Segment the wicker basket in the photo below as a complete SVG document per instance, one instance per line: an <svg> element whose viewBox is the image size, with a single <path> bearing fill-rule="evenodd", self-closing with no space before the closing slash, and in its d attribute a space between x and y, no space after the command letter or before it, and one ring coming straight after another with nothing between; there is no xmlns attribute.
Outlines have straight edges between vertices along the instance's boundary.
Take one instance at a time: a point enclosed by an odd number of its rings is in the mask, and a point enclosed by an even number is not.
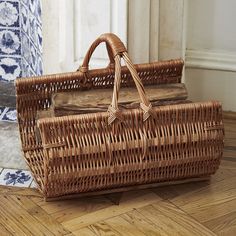
<svg viewBox="0 0 236 236"><path fill-rule="evenodd" d="M223 131L221 103L213 101L209 102L168 105L156 107L152 107L145 94L143 85L170 83L180 83L183 65L183 60L175 60L145 64L133 65L123 44L118 37L112 34L104 34L95 41L90 48L78 72L19 79L16 82L18 120L23 152L26 161L38 185L39 189L47 199L88 192L92 192L142 184L146 184L211 175L218 169L222 155L224 130ZM36 119L37 111L46 110L50 107L52 94L61 91L73 91L114 87L112 100L108 112L75 115L59 117ZM140 97L140 108L123 111L118 109L118 95L120 86L136 86ZM106 42L110 63L108 67L104 69L88 70L89 60L94 50L102 42ZM127 66L121 66L120 61L122 57Z"/></svg>

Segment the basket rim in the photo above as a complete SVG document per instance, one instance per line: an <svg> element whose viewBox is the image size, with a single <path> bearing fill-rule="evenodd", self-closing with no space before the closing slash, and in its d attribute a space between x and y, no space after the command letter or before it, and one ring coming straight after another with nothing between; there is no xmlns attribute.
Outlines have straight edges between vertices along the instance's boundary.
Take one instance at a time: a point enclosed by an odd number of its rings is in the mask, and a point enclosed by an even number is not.
<svg viewBox="0 0 236 236"><path fill-rule="evenodd" d="M79 120L77 121L92 120L98 118L98 117L103 118L108 118L109 114L108 112L98 112L96 113L89 113L72 115L68 115L57 117L49 117L39 118L37 121L37 125L38 127L43 124L48 124L53 123L62 122L66 120L68 121ZM153 110L156 112L163 110L162 111L176 110L183 109L190 109L204 107L218 106L219 108L223 105L222 104L221 102L214 100L210 100L212 101L197 102L185 103L177 104L173 104L153 107ZM127 115L132 112L136 112L139 114L143 113L143 110L140 108L133 108L131 109L126 109L122 110L122 114Z"/></svg>
<svg viewBox="0 0 236 236"><path fill-rule="evenodd" d="M33 80L35 84L39 84L46 79L50 81L51 82L55 81L55 77L58 78L62 79L64 78L66 80L72 77L76 77L83 76L83 72L79 71L75 71L73 72L57 73L46 75L37 76L29 77L20 77L15 80L16 87L19 83L25 83L29 82L32 83L32 79ZM147 70L150 70L153 66L153 70L160 68L162 69L166 68L170 68L175 66L179 66L181 67L181 69L184 64L184 60L181 58L179 58L175 59L167 60L151 62L148 63L134 64L135 68L140 72ZM90 76L105 75L115 72L115 70L116 69L107 67L105 68L92 69L88 71L90 75ZM125 73L129 72L127 67L126 66L122 66L122 72Z"/></svg>

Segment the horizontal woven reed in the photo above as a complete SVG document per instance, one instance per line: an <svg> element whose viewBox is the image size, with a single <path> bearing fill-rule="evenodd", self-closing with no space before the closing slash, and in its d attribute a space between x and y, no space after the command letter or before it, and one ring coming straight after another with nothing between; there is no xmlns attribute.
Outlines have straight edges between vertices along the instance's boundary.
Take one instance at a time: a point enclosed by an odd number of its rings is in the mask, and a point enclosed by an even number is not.
<svg viewBox="0 0 236 236"><path fill-rule="evenodd" d="M18 79L16 85L18 121L24 157L42 193L47 198L98 190L110 189L125 186L174 180L207 175L215 173L219 165L223 147L223 130L221 104L217 102L210 102L170 105L155 107L151 107L149 102L146 98L143 86L170 83L180 83L182 73L183 63L181 59L137 65L133 66L124 47L117 38L107 34L99 38L91 47L80 70L76 72L37 77ZM64 91L76 91L114 87L113 98L110 111L93 114L87 114L41 119L36 122L36 116L38 111L50 109L52 93ZM141 108L122 111L117 111L118 93L121 86L136 86L139 92L142 103ZM91 55L100 42L106 43L111 64L104 69L89 70L88 65ZM119 65L121 57L125 60L128 67Z"/></svg>
<svg viewBox="0 0 236 236"><path fill-rule="evenodd" d="M222 153L222 139L223 135L220 104L216 102L199 103L166 106L154 108L158 115L155 119L150 119L144 123L142 119L142 111L139 109L128 112L124 115L125 123L116 123L116 132L107 123L108 113L60 117L53 119L47 118L40 121L39 125L44 142L46 165L48 170L46 185L48 197L81 192L91 191L130 185L193 177L213 174L218 167ZM213 126L217 129L208 130L207 128Z"/></svg>

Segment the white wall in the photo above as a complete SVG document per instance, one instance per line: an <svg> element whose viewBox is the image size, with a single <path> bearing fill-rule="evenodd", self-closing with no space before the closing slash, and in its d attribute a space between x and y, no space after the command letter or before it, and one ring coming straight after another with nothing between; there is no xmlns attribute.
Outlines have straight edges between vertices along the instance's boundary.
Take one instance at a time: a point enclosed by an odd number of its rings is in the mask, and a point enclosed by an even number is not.
<svg viewBox="0 0 236 236"><path fill-rule="evenodd" d="M100 33L109 31L117 33L128 46L128 50L135 63L182 57L186 62L185 81L189 90L190 99L197 100L205 100L216 99L222 101L224 110L236 111L236 96L234 96L236 87L236 29L234 25L236 21L236 0L230 0L159 0L69 0L42 0L43 6L43 34L44 52L43 57L45 74L74 71L81 63L88 46ZM92 65L97 66L100 62L103 67L107 62L107 54L99 50Z"/></svg>
<svg viewBox="0 0 236 236"><path fill-rule="evenodd" d="M43 41L43 68L44 74L49 74L61 72L61 70L59 62L59 17L58 13L59 11L59 7L58 0L42 0L42 19Z"/></svg>
<svg viewBox="0 0 236 236"><path fill-rule="evenodd" d="M58 73L63 72L68 72L77 70L83 59L91 43L101 34L107 32L117 33L126 45L127 39L127 0L75 0L42 0L43 10L42 21L43 19L43 32L44 52L43 56L44 62L44 74ZM91 67L105 67L108 63L108 58L104 45L96 50L92 58Z"/></svg>
<svg viewBox="0 0 236 236"><path fill-rule="evenodd" d="M236 111L236 77L235 72L213 70L192 68L186 68L185 74L186 80L186 84L188 91L190 100L198 101L217 100L222 102L223 108L226 111Z"/></svg>
<svg viewBox="0 0 236 236"><path fill-rule="evenodd" d="M128 48L129 54L135 63L139 63L158 60L159 32L159 0L92 0L42 0L43 10L43 17L44 59L44 74L58 73L76 70L82 62L86 52L93 41L101 34L105 32L112 32L117 34L122 40ZM108 59L104 46L98 48L93 55L91 63L91 67L105 67L108 63Z"/></svg>
<svg viewBox="0 0 236 236"><path fill-rule="evenodd" d="M192 49L211 50L231 52L231 51L236 52L236 29L235 25L236 21L236 16L235 12L236 8L236 0L229 0L225 1L219 0L188 0L188 11L187 26L188 24L187 33L187 49Z"/></svg>
<svg viewBox="0 0 236 236"><path fill-rule="evenodd" d="M197 0L199 1L189 0L188 3L187 19L186 50L186 61L187 67L185 75L185 79L189 92L190 98L194 100L207 100L214 99L222 101L224 110L236 111L236 96L235 92L236 88L236 26L235 28L236 16L235 12L236 6L236 0L230 0L225 1L219 0Z"/></svg>
<svg viewBox="0 0 236 236"><path fill-rule="evenodd" d="M160 0L159 13L160 17L159 18L159 59L164 60L176 58L184 58L185 52L185 17L186 19L185 13L187 5L187 0Z"/></svg>

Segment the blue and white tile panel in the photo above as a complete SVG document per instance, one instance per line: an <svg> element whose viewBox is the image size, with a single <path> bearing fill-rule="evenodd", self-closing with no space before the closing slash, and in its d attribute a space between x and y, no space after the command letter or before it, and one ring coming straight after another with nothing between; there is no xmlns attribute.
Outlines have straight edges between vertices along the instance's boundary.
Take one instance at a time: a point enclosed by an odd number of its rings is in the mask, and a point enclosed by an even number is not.
<svg viewBox="0 0 236 236"><path fill-rule="evenodd" d="M4 107L0 107L0 121L4 121L15 122L17 121L17 112L15 108Z"/></svg>
<svg viewBox="0 0 236 236"><path fill-rule="evenodd" d="M6 186L19 187L24 187L26 188L30 187L32 188L36 188L36 185L30 172L31 171L25 170L7 169L0 168L0 185Z"/></svg>
<svg viewBox="0 0 236 236"><path fill-rule="evenodd" d="M0 80L8 82L15 80L18 77L25 77L37 75L42 75L42 38L41 15L41 0L0 0Z"/></svg>

